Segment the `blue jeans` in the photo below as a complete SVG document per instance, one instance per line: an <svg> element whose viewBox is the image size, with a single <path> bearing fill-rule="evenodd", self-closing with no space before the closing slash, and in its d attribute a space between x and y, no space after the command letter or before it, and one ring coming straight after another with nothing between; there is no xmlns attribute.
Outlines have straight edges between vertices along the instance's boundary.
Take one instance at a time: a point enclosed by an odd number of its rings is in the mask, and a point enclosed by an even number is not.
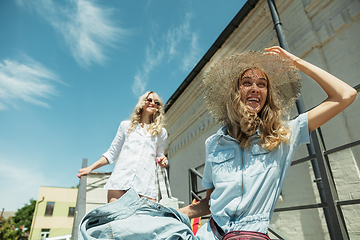
<svg viewBox="0 0 360 240"><path fill-rule="evenodd" d="M146 198L140 198L134 189L130 189L117 201L101 206L94 209L85 215L80 224L78 240L99 239L142 239L146 240L163 239L172 240L178 239L195 240L197 239L191 231L190 222L188 217L172 208L165 207Z"/></svg>

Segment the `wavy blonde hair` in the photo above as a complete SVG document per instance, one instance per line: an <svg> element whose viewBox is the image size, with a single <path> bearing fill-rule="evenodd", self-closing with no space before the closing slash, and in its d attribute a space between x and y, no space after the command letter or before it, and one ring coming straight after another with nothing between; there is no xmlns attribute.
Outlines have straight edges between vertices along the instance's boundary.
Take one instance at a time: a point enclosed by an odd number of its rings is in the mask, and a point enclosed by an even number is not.
<svg viewBox="0 0 360 240"><path fill-rule="evenodd" d="M271 83L267 74L262 71L265 75L268 83L268 87L267 98L265 104L259 113L249 110L241 100L240 85L241 78L245 72L252 68L249 68L242 71L239 75L232 88L232 90L228 95L226 100L227 122L227 130L229 135L236 138L242 148L246 148L252 146L251 136L259 129L260 138L259 143L260 146L271 151L278 146L283 140L287 145L292 133L289 127L284 126L283 118L284 113L280 107L279 101L271 87Z"/></svg>
<svg viewBox="0 0 360 240"><path fill-rule="evenodd" d="M128 131L128 134L133 131L140 122L142 114L142 110L146 103L146 100L150 94L153 94L156 99L157 100L158 100L160 104L157 108L157 110L153 113L148 126L148 130L152 137L156 135L161 134L163 126L164 126L164 118L163 103L157 93L150 91L146 92L146 93L139 97L138 103L136 105L133 113L131 114L130 119L131 123L130 127Z"/></svg>

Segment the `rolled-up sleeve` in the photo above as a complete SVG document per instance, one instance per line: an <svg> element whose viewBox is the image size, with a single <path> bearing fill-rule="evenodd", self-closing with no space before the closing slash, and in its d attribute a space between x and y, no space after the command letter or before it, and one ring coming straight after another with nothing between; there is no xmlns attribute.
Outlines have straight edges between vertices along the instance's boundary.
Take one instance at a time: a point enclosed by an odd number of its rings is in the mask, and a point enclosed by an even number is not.
<svg viewBox="0 0 360 240"><path fill-rule="evenodd" d="M157 143L156 157L160 157L164 155L164 153L166 145L166 141L168 136L167 131L165 128L163 128L160 137L159 135L158 145Z"/></svg>
<svg viewBox="0 0 360 240"><path fill-rule="evenodd" d="M291 139L292 143L296 149L302 144L311 142L310 141L310 137L308 125L308 112L306 112L301 114L296 118L295 119L290 121L289 125L292 130L292 134Z"/></svg>
<svg viewBox="0 0 360 240"><path fill-rule="evenodd" d="M121 122L115 137L111 144L111 145L107 151L107 152L104 153L103 156L106 157L110 165L111 164L115 162L115 161L118 157L125 140L126 134L127 129L128 125L124 120L123 122Z"/></svg>

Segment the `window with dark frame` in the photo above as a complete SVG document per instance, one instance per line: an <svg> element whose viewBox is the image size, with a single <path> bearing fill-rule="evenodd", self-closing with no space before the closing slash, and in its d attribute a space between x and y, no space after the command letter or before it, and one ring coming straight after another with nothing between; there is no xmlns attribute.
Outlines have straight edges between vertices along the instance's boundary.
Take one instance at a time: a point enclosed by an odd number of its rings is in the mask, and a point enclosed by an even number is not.
<svg viewBox="0 0 360 240"><path fill-rule="evenodd" d="M69 207L68 216L69 217L74 217L75 211L75 207Z"/></svg>
<svg viewBox="0 0 360 240"><path fill-rule="evenodd" d="M52 216L53 214L54 206L55 202L47 202L46 208L45 211L45 216Z"/></svg>
<svg viewBox="0 0 360 240"><path fill-rule="evenodd" d="M39 237L40 240L48 238L50 234L50 229L41 229L40 238Z"/></svg>

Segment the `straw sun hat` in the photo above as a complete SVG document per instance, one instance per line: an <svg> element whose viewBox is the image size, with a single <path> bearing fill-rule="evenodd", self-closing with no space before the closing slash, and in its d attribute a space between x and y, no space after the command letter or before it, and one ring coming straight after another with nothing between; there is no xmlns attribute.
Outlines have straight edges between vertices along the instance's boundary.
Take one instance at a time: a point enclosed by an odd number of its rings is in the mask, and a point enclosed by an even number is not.
<svg viewBox="0 0 360 240"><path fill-rule="evenodd" d="M229 57L225 57L214 63L205 74L203 81L205 101L212 116L222 123L227 123L226 100L233 87L235 81L247 70L251 68L256 68L262 70L267 76L270 81L268 94L272 91L274 98L278 101L284 117L288 115L293 104L300 94L301 84L301 78L298 70L295 66L291 65L291 62L277 55L265 54L261 52L250 51L244 53L233 55Z"/></svg>

